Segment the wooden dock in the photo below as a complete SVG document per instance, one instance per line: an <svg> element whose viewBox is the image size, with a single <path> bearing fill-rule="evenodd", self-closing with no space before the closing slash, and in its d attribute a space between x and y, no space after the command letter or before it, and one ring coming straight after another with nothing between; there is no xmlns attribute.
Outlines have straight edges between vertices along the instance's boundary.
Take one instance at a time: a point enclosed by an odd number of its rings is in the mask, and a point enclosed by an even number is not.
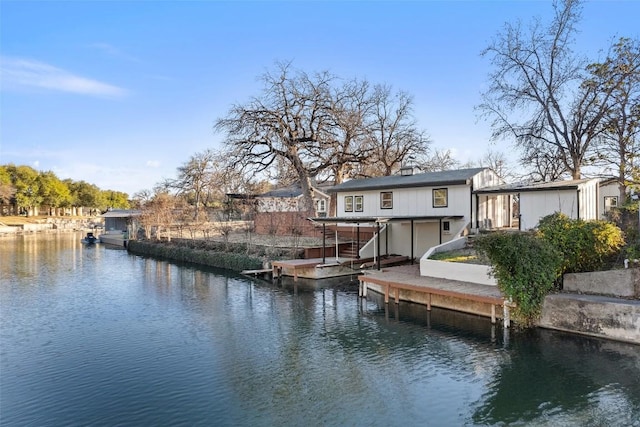
<svg viewBox="0 0 640 427"><path fill-rule="evenodd" d="M273 271L272 269L258 269L254 270L245 270L241 271L241 275L246 275L256 277L268 278L272 275Z"/></svg>
<svg viewBox="0 0 640 427"><path fill-rule="evenodd" d="M402 291L404 298L401 299L426 304L428 311L433 306L441 307L490 317L495 325L497 316L502 317L505 327L509 327L510 321L509 309L513 305L507 301L496 286L486 285L439 278L420 276L418 265L392 267L378 271L374 271L358 276L360 284L359 293L360 297L366 298L368 288L377 291L384 295L384 302L388 304L392 294L396 304L400 301ZM498 306L502 308L500 316L497 311Z"/></svg>

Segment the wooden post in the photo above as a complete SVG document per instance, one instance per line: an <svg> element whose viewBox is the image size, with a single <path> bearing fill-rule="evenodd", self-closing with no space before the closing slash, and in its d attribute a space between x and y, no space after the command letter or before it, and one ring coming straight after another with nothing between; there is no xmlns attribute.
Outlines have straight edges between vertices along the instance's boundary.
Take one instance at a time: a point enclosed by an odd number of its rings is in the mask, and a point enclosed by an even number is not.
<svg viewBox="0 0 640 427"><path fill-rule="evenodd" d="M431 298L432 294L430 293L428 293L427 296L427 310L430 311L431 311Z"/></svg>
<svg viewBox="0 0 640 427"><path fill-rule="evenodd" d="M357 231L356 229L357 239L357 252L356 259L360 259L359 251L360 247L360 232L359 223L356 223Z"/></svg>
<svg viewBox="0 0 640 427"><path fill-rule="evenodd" d="M496 323L496 307L493 303L491 306L491 323L494 324Z"/></svg>
<svg viewBox="0 0 640 427"><path fill-rule="evenodd" d="M326 223L323 222L323 239L322 254L323 264L326 264L326 253L325 255L326 249Z"/></svg>
<svg viewBox="0 0 640 427"><path fill-rule="evenodd" d="M509 307L510 301L505 300L503 304L503 325L505 329L510 327L510 311Z"/></svg>
<svg viewBox="0 0 640 427"><path fill-rule="evenodd" d="M377 227L377 234L376 232L377 240L377 270L380 270L381 268L380 251L380 223L378 222L376 223Z"/></svg>
<svg viewBox="0 0 640 427"><path fill-rule="evenodd" d="M411 223L411 265L415 264L414 263L414 221L412 218Z"/></svg>
<svg viewBox="0 0 640 427"><path fill-rule="evenodd" d="M389 284L387 284L385 285L385 289L384 300L385 304L388 304L389 302L389 296L390 288Z"/></svg>

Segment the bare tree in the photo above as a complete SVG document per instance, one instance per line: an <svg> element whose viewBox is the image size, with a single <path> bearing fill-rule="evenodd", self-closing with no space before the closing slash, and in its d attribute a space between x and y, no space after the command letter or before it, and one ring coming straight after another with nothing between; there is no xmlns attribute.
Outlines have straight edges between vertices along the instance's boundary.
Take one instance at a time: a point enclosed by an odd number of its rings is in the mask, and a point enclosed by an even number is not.
<svg viewBox="0 0 640 427"><path fill-rule="evenodd" d="M152 230L155 229L156 233L156 239L160 240L164 231L166 239L171 241L171 228L174 222L175 214L178 201L175 196L173 196L167 192L159 190L142 206L142 213L140 217L140 221L145 230L145 237L150 240Z"/></svg>
<svg viewBox="0 0 640 427"><path fill-rule="evenodd" d="M527 166L523 178L535 182L547 182L565 179L570 176L566 166L563 162L558 161L561 157L557 147L552 146L545 144L541 141L537 141L537 144L531 144L522 154L520 158L520 163Z"/></svg>
<svg viewBox="0 0 640 427"><path fill-rule="evenodd" d="M453 157L453 153L449 150L441 150L437 149L420 164L421 169L426 172L433 172L451 170L456 168L460 166L460 162Z"/></svg>
<svg viewBox="0 0 640 427"><path fill-rule="evenodd" d="M534 20L527 31L523 30L520 24L506 24L504 29L482 54L490 57L495 70L489 75L490 87L484 94L480 109L486 116L492 118L493 138L513 136L517 144L527 155L528 160L535 152L534 147L550 146L554 149L543 150L543 154L555 153L560 164L576 179L581 178L581 168L589 164L592 159L594 140L597 136L612 92L599 85L591 84L585 77L585 61L574 54L571 47L577 24L580 18L581 5L579 0L556 0L553 4L555 13L552 21L548 27L543 26L539 20Z"/></svg>
<svg viewBox="0 0 640 427"><path fill-rule="evenodd" d="M369 166L376 168L375 175L390 175L398 170L404 161L412 157L419 162L427 153L429 142L425 132L418 129L416 121L413 115L413 98L405 92L392 93L390 86L382 85L377 85L374 89L372 96L373 108L367 124L368 140L372 154L369 158Z"/></svg>
<svg viewBox="0 0 640 427"><path fill-rule="evenodd" d="M166 186L177 191L177 194L193 200L194 210L194 218L197 220L203 205L206 206L212 186L211 177L215 154L212 150L207 150L192 155L187 162L178 168L178 175L176 179L167 181Z"/></svg>
<svg viewBox="0 0 640 427"><path fill-rule="evenodd" d="M236 168L267 176L274 172L280 183L291 184L294 178L300 184L303 194L302 210L315 211L312 194L312 180L332 180L337 183L363 172L373 175L389 174L396 171L405 159L411 156L418 157L426 153L428 142L424 132L418 130L413 116L411 97L402 91L394 95L388 86L377 86L370 90L369 82L356 79L344 82L326 71L310 75L302 71L293 70L289 64L278 64L276 72L262 75L264 86L263 93L244 104L233 105L226 117L216 120L215 129L226 133L226 145L231 153L228 157Z"/></svg>
<svg viewBox="0 0 640 427"><path fill-rule="evenodd" d="M639 184L633 181L633 171L639 167L638 158L640 151L640 41L621 37L613 46L605 62L592 64L589 68L596 83L603 86L616 85L613 89L605 118L603 122L603 131L600 135L599 158L605 161L606 166L613 167L620 189L620 201L625 200L627 184Z"/></svg>
<svg viewBox="0 0 640 427"><path fill-rule="evenodd" d="M215 126L216 130L226 132L226 142L238 167L253 170L256 174L270 170L278 159L285 159L296 173L303 191L303 206L306 211L314 210L311 188L311 180L325 165L320 165L310 154L309 147L318 146L329 124L330 86L334 78L328 71L310 75L301 71L292 71L289 64L278 64L278 74L267 73L262 76L264 87L262 96L251 99L247 104L233 106L226 117L217 120Z"/></svg>
<svg viewBox="0 0 640 427"><path fill-rule="evenodd" d="M371 152L371 144L367 145L367 126L365 121L373 112L374 100L370 93L370 84L365 80L360 81L355 79L345 83L334 91L330 100L331 106L329 118L331 125L327 130L327 141L320 146L316 156L322 159L322 164L327 165L325 175L336 184L340 184L352 176L354 165L366 163Z"/></svg>

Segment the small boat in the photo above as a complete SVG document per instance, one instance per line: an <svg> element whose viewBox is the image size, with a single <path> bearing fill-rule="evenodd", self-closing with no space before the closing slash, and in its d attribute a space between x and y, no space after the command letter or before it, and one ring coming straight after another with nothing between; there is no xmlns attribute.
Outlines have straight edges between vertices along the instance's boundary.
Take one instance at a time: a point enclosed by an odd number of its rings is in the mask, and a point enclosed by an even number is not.
<svg viewBox="0 0 640 427"><path fill-rule="evenodd" d="M88 232L84 238L82 239L81 240L82 243L90 244L94 244L98 242L100 240L96 237L95 237L93 232Z"/></svg>

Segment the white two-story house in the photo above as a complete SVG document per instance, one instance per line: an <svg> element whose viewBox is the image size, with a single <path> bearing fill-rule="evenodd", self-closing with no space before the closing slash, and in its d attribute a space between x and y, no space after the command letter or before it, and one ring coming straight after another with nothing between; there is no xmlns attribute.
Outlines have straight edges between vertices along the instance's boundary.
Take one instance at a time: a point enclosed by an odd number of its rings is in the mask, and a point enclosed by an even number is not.
<svg viewBox="0 0 640 427"><path fill-rule="evenodd" d="M377 235L360 249L359 257L375 257L388 254L406 255L412 260L420 257L430 248L459 236L468 230L482 227L490 217L493 227L511 226L511 195L496 194L476 195L474 191L481 188L497 186L504 182L489 168L477 168L425 173L413 173L413 169L405 168L397 175L365 179L351 180L330 188L328 192L337 194L336 217L311 218L316 223L340 227L357 231L358 227L375 227L378 231Z"/></svg>

